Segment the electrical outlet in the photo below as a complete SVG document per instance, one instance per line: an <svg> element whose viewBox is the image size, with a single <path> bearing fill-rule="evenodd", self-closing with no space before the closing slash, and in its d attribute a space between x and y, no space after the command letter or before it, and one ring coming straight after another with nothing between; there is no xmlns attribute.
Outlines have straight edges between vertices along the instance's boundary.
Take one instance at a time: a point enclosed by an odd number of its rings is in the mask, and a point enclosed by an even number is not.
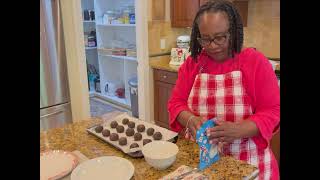
<svg viewBox="0 0 320 180"><path fill-rule="evenodd" d="M161 50L165 49L165 39L160 39L160 49L163 49Z"/></svg>

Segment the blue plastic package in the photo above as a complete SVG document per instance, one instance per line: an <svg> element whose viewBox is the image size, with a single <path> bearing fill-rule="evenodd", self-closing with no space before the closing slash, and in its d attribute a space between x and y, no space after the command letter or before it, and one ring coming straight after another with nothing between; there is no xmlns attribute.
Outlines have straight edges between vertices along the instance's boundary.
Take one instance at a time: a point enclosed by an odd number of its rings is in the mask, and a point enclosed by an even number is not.
<svg viewBox="0 0 320 180"><path fill-rule="evenodd" d="M206 135L206 130L215 126L214 118L208 120L204 123L202 125L198 131L196 133L196 142L198 143L200 150L200 156L199 169L202 170L208 167L212 164L219 160L219 157L218 148L216 144L209 144L209 140L207 136Z"/></svg>

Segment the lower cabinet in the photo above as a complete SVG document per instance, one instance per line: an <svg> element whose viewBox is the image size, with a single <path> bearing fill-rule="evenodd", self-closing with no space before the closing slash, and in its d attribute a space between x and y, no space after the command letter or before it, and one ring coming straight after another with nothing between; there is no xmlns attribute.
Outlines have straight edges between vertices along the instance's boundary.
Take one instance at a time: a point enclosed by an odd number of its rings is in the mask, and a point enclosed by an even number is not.
<svg viewBox="0 0 320 180"><path fill-rule="evenodd" d="M169 99L171 95L171 93L175 85L175 82L177 78L177 74L178 73L161 70L154 69L154 101L155 123L160 126L169 129L169 117L167 105Z"/></svg>

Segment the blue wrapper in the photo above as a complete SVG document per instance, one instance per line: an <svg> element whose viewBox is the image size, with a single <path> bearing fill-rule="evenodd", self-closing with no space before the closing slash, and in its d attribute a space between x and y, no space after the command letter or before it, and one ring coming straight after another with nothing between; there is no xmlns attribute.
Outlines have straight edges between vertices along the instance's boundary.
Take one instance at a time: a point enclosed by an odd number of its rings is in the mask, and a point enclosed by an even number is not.
<svg viewBox="0 0 320 180"><path fill-rule="evenodd" d="M196 133L196 142L198 143L200 150L200 156L199 169L202 170L208 167L212 164L219 160L219 157L218 148L216 144L209 144L209 140L206 134L206 130L215 126L215 122L213 121L216 119L209 119L209 120L202 124L202 125L198 131Z"/></svg>

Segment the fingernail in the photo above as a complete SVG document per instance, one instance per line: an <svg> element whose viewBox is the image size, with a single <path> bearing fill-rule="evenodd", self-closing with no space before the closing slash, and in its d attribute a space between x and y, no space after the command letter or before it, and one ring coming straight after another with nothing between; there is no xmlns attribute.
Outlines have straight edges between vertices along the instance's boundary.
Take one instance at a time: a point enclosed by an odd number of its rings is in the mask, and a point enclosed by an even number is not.
<svg viewBox="0 0 320 180"><path fill-rule="evenodd" d="M206 134L209 138L210 134L208 131Z"/></svg>
<svg viewBox="0 0 320 180"><path fill-rule="evenodd" d="M210 139L209 144L213 144L213 140L211 140Z"/></svg>

